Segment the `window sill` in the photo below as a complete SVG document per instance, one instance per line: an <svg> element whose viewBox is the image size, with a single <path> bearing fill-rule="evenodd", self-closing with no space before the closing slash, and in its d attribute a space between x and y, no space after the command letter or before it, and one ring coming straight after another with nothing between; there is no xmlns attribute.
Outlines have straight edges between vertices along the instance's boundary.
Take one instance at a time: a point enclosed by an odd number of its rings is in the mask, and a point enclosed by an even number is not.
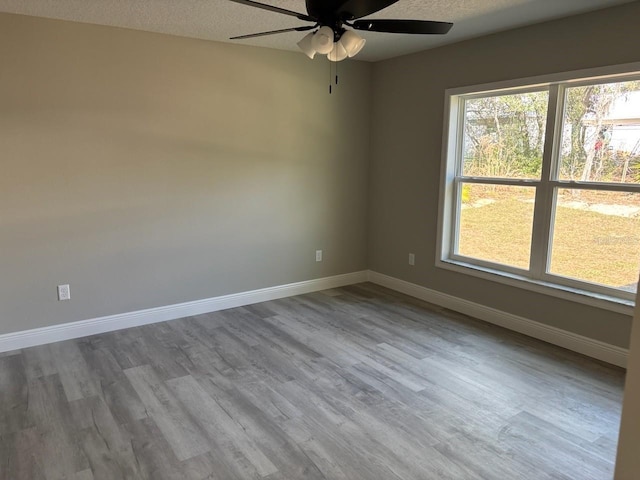
<svg viewBox="0 0 640 480"><path fill-rule="evenodd" d="M436 266L445 269L522 289L527 290L610 311L630 316L633 315L634 301L595 293L562 285L541 281L534 280L518 275L455 260L437 260Z"/></svg>

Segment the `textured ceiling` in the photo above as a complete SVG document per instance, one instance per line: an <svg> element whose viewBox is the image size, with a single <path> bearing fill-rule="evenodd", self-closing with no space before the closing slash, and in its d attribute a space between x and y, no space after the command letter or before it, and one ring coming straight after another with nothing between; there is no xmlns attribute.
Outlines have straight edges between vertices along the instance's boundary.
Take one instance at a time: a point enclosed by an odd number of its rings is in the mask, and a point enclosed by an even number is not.
<svg viewBox="0 0 640 480"><path fill-rule="evenodd" d="M234 3L227 0L0 0L0 12L14 13L135 29L217 41L228 41L231 36L305 25L295 18ZM455 22L453 29L445 36L400 35L362 32L367 41L365 48L358 56L359 60L376 61L498 31L624 3L628 3L633 0L401 0L369 18L401 18ZM233 42L243 44L287 50L297 50L296 43L305 33L290 33ZM264 3L305 13L305 0L260 0Z"/></svg>

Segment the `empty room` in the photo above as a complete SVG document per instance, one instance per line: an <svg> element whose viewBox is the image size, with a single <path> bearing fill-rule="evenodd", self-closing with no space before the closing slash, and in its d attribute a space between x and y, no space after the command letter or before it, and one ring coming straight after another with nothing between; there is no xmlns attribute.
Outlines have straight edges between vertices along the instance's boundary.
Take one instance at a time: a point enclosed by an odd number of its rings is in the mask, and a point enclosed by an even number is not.
<svg viewBox="0 0 640 480"><path fill-rule="evenodd" d="M298 480L640 480L640 328L633 326L640 260L640 2L624 0L259 0L0 0L0 480Z"/></svg>

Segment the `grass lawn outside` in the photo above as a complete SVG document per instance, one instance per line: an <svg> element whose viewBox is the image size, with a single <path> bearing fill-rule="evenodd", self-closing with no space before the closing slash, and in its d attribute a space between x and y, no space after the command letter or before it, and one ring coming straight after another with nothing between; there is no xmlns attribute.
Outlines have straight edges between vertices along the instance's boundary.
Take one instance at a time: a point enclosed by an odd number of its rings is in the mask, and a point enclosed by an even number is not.
<svg viewBox="0 0 640 480"><path fill-rule="evenodd" d="M630 291L636 291L640 266L640 215L635 213L636 200L614 193L605 197L600 197L595 204L591 198L581 198L579 203L567 194L560 195L556 212L553 243L551 254L550 273ZM460 223L459 254L525 269L529 268L533 214L533 188L516 187L510 192L503 190L492 192L479 185L469 185L473 190L468 201L463 202ZM623 214L615 214L616 207L623 200L627 204L617 208Z"/></svg>

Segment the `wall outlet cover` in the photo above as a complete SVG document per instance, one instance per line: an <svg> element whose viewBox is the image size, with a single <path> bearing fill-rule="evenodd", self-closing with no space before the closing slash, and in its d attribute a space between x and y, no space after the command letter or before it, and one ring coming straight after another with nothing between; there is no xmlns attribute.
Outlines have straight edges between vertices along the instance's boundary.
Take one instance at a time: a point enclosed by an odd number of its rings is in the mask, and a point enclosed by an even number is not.
<svg viewBox="0 0 640 480"><path fill-rule="evenodd" d="M67 283L66 285L58 285L57 290L58 288L58 299L59 301L70 300L70 287Z"/></svg>

